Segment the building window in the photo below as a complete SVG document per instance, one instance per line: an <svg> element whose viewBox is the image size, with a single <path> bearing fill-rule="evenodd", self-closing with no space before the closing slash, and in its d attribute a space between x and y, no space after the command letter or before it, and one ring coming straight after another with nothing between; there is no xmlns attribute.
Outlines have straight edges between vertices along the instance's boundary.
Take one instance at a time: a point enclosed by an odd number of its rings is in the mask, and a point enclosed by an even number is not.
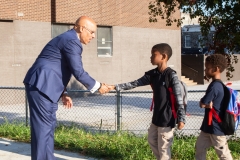
<svg viewBox="0 0 240 160"><path fill-rule="evenodd" d="M200 35L198 35L198 48L204 48L205 46L205 42L203 38L205 38Z"/></svg>
<svg viewBox="0 0 240 160"><path fill-rule="evenodd" d="M191 48L191 39L190 35L186 35L185 38L185 48Z"/></svg>
<svg viewBox="0 0 240 160"><path fill-rule="evenodd" d="M66 24L52 24L52 38L53 38L63 33L68 30L73 28L74 25Z"/></svg>
<svg viewBox="0 0 240 160"><path fill-rule="evenodd" d="M98 26L97 31L97 51L98 57L111 57L112 55L112 43L113 45L112 36L112 27Z"/></svg>

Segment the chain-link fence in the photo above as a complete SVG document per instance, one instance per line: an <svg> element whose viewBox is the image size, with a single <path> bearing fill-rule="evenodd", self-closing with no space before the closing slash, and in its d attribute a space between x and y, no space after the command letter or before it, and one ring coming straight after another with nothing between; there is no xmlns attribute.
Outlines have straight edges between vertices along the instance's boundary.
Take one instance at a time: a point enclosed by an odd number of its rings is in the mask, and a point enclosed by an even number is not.
<svg viewBox="0 0 240 160"><path fill-rule="evenodd" d="M149 109L152 101L152 91L135 91L113 92L108 93L104 95L96 94L92 94L88 91L74 90L70 90L69 93L73 101L73 109L65 109L60 100L57 115L58 123L69 125L73 124L85 129L94 131L99 130L106 131L125 130L139 134L145 134L151 122L152 113ZM6 120L10 122L17 121L24 121L28 126L29 122L29 115L27 99L26 97L24 88L4 87L0 87L0 123L2 123ZM204 116L204 109L199 108L199 100L206 92L202 90L197 91L188 91L188 103L186 119L186 124L184 128L180 133L190 135L198 133ZM240 137L240 129L238 129L236 133L236 137Z"/></svg>

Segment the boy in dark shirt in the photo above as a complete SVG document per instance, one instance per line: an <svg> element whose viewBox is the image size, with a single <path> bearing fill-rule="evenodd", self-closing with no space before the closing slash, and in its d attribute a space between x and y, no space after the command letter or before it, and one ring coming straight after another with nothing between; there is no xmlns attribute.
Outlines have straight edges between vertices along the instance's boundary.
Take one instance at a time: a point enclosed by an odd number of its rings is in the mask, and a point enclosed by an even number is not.
<svg viewBox="0 0 240 160"><path fill-rule="evenodd" d="M152 47L151 56L151 62L153 65L157 65L157 68L151 70L145 73L145 75L137 80L128 83L118 84L114 86L109 86L109 89L116 89L117 91L124 90L132 89L136 87L143 86L151 84L153 90L154 102L154 106L153 113L152 122L148 131L148 141L151 148L154 154L158 160L171 160L171 146L173 142L173 129L178 121L178 129L183 129L185 122L185 114L183 102L183 98L181 95L180 83L176 74L176 72L171 72L171 79L169 80L169 84L173 89L176 100L178 107L177 114L177 118L175 119L172 113L170 97L170 94L166 86L165 80L166 72L171 68L167 67L167 62L170 58L172 54L172 50L170 46L166 43L157 44Z"/></svg>
<svg viewBox="0 0 240 160"><path fill-rule="evenodd" d="M201 99L199 104L201 108L205 108L205 113L203 121L200 129L201 131L196 143L196 152L195 156L196 160L206 160L206 156L207 150L209 147L213 146L220 160L232 160L232 157L229 150L226 138L217 121L213 115L211 124L209 124L209 112L213 107L216 111L218 115L221 114L220 108L222 107L221 105L223 101L224 95L224 90L222 85L220 81L221 79L221 74L227 66L227 62L225 57L223 56L225 55L218 54L214 54L212 55L207 57L205 63L205 76L207 80L212 79L212 81L209 85L203 98Z"/></svg>

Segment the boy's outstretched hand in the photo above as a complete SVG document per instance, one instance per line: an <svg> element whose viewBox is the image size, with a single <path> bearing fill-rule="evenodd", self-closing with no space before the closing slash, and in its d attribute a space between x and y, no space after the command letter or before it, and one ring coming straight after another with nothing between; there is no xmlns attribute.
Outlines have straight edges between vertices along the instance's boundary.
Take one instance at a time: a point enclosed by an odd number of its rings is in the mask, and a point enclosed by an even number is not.
<svg viewBox="0 0 240 160"><path fill-rule="evenodd" d="M109 90L109 91L114 90L115 90L115 86L113 85L107 85L107 86Z"/></svg>
<svg viewBox="0 0 240 160"><path fill-rule="evenodd" d="M181 130L184 126L185 124L183 122L179 122L178 125L178 129Z"/></svg>
<svg viewBox="0 0 240 160"><path fill-rule="evenodd" d="M108 85L104 83L101 83L101 87L99 88L99 92L102 94L108 93L110 91L115 89L115 86L113 85Z"/></svg>

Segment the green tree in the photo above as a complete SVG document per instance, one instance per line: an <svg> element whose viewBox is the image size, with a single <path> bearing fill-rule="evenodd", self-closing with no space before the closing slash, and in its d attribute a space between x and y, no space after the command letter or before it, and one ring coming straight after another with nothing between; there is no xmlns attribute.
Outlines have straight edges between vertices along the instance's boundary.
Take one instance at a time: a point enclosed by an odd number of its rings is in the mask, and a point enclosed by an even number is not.
<svg viewBox="0 0 240 160"><path fill-rule="evenodd" d="M182 23L182 20L186 17L178 18L174 17L173 14L178 10L189 15L191 19L197 18L200 26L201 26L201 33L204 41L209 50L213 50L217 53L220 53L225 55L228 61L227 73L226 74L227 78L229 79L233 77L232 73L234 70L233 64L237 63L239 58L233 53L240 52L240 7L239 0L154 0L149 3L149 22L157 22L158 18L165 19L167 27L174 24L180 27ZM209 31L211 26L215 27L215 32L214 36L211 41L208 38ZM227 49L227 54L225 53Z"/></svg>

